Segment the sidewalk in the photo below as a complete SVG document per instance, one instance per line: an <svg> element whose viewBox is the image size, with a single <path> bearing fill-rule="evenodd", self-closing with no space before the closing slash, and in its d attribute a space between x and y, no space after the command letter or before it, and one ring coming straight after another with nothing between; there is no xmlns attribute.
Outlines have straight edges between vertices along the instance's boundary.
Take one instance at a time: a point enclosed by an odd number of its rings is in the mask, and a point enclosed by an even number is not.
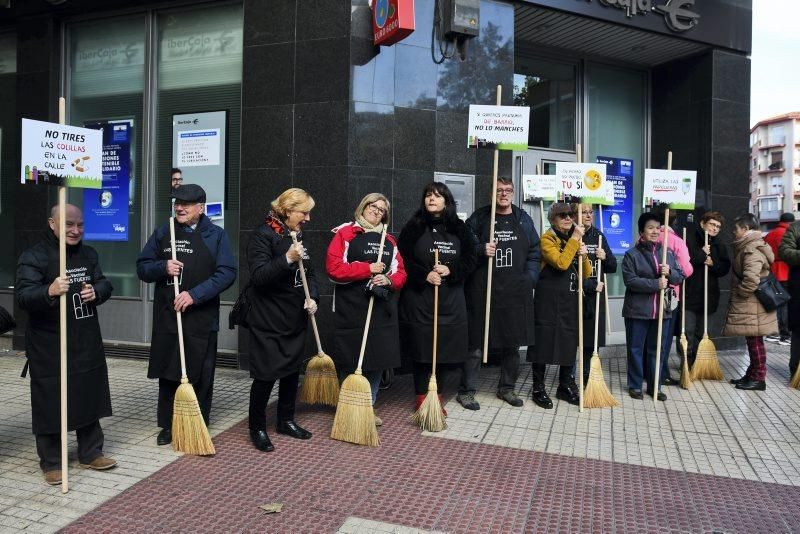
<svg viewBox="0 0 800 534"><path fill-rule="evenodd" d="M23 359L10 355L0 356L0 529L51 531L69 524L67 532L118 531L414 532L420 530L456 532L650 531L677 532L800 532L800 391L787 389L788 348L768 344L768 389L764 392L742 392L723 382L696 383L692 389L666 388L669 400L654 407L651 399L636 402L625 394L625 358L608 358L603 368L621 408L577 412L577 408L555 400L554 410L542 410L528 400L522 408L512 408L493 397L497 369L485 369L478 412L467 412L452 399L447 403L449 429L437 434L420 433L409 421L412 396L410 380L404 376L379 396L378 410L385 424L381 432L382 446L372 450L328 439L333 411L325 408L299 407L297 420L316 435L306 443L270 433L277 451L264 455L250 446L245 419L249 381L247 373L218 369L212 424L218 454L213 458L179 457L168 448L155 446L155 383L145 379L145 362L118 360L109 361L115 417L104 420L108 454L120 460L120 467L106 474L71 469L71 492L66 496L42 483L30 430L28 382L18 377ZM740 376L748 360L742 351L720 354L726 377ZM277 501L285 505L280 514L265 514L257 506ZM530 393L530 376L526 365L520 379L522 395ZM547 375L555 391L553 372Z"/></svg>

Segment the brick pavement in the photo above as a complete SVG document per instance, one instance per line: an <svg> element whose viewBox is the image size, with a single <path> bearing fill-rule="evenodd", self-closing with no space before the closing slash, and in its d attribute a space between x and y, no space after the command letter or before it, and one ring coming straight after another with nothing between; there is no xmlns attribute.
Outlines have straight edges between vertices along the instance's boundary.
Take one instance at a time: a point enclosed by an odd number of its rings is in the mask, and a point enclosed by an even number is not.
<svg viewBox="0 0 800 534"><path fill-rule="evenodd" d="M408 422L411 386L404 378L379 398L383 446L370 450L328 440L332 411L301 407L297 419L316 434L309 443L273 436L277 451L261 454L248 443L245 421L216 436L217 458L177 458L169 449L154 446L155 384L144 379L144 363L111 359L112 395L116 416L106 421L108 452L121 460L121 467L107 474L73 470L73 492L64 497L41 482L29 427L27 382L18 379L19 357L0 356L0 527L50 532L76 518L67 531L223 530L352 532L483 531L670 531L779 532L800 531L800 457L800 392L786 388L788 349L769 344L767 392L742 392L725 383L705 382L688 391L667 387L670 399L656 410L650 401L634 401L624 394L624 358L609 358L604 367L622 408L577 413L577 409L557 401L555 410L543 411L528 401L520 410L502 404L492 396L496 370L486 370L479 398L484 408L478 412L466 412L451 399L448 431L424 436ZM246 417L247 373L219 369L212 432L217 432ZM720 355L727 377L739 376L747 362L740 350ZM267 516L256 507L269 502L284 502L284 512ZM520 381L522 393L530 392L529 376L524 371Z"/></svg>

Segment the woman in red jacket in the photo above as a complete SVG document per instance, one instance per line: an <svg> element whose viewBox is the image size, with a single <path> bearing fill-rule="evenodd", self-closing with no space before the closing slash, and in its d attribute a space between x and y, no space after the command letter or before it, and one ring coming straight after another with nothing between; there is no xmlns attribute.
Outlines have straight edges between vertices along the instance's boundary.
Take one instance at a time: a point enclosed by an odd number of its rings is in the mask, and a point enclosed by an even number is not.
<svg viewBox="0 0 800 534"><path fill-rule="evenodd" d="M394 237L387 233L382 257L378 258L381 234L389 219L389 200L381 193L370 193L362 199L355 212L355 221L343 224L333 230L335 234L328 248L325 268L334 284L333 310L335 319L335 351L333 357L340 376L351 374L357 365L370 296L374 296L373 311L362 369L364 376L370 381L373 406L376 400L381 376L384 370L399 367L401 362L397 305L398 295L406 280L406 273ZM380 427L381 421L376 416L376 422Z"/></svg>

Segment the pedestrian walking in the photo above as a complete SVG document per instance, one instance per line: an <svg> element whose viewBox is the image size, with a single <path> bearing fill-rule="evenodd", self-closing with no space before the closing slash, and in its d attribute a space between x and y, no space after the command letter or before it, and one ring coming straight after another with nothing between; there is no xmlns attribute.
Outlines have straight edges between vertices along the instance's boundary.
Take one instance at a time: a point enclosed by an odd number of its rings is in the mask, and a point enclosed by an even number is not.
<svg viewBox="0 0 800 534"><path fill-rule="evenodd" d="M760 281L770 273L774 257L771 247L762 239L757 218L750 213L735 218L733 232L734 238L732 268L733 274L731 282L730 302L723 332L724 336L744 336L747 344L750 363L743 377L729 381L739 390L766 390L766 351L763 336L777 333L778 329L776 311L767 312L755 294L759 286Z"/></svg>
<svg viewBox="0 0 800 534"><path fill-rule="evenodd" d="M104 436L99 419L112 415L108 374L97 308L109 299L113 290L112 284L103 275L96 250L83 243L84 224L82 211L74 205L66 204L66 277L60 277L59 260L59 213L57 205L51 210L48 229L41 240L21 254L18 261L15 286L16 299L20 309L28 313L28 325L25 330L26 368L30 373L32 424L40 466L47 484L60 485L62 477L60 422L59 352L60 340L59 297L67 294L67 352L68 356L67 383L67 430L76 432L80 467L103 471L116 466L117 461L103 454Z"/></svg>
<svg viewBox="0 0 800 534"><path fill-rule="evenodd" d="M469 353L464 365L457 400L465 409L478 410L481 404L475 399L483 353L487 280L487 257L494 257L489 336L489 347L500 354L500 374L496 396L516 408L524 404L515 391L519 370L519 347L533 344L534 336L533 289L538 281L541 259L538 234L530 216L513 203L514 187L512 179L500 177L497 182L496 212L494 237L489 237L491 206L485 206L475 211L466 221L476 243L477 266L468 279L466 285L466 300L469 319Z"/></svg>
<svg viewBox="0 0 800 534"><path fill-rule="evenodd" d="M415 412L421 406L427 393L432 369L433 319L434 309L434 286L439 286L438 305L438 341L437 368L440 377L460 367L467 356L469 331L464 288L464 282L476 265L475 242L466 224L457 217L455 200L449 188L444 183L432 182L425 186L419 208L403 228L398 239L398 247L406 268L407 282L400 299L399 312L402 350L412 360L416 399ZM439 250L439 264L435 263L433 250ZM444 379L439 379L438 384L444 385Z"/></svg>
<svg viewBox="0 0 800 534"><path fill-rule="evenodd" d="M172 195L175 200L175 233L177 260L172 260L169 224L163 224L152 233L137 259L137 276L145 283L155 283L153 307L153 321L147 378L159 380L157 419L160 430L156 441L159 446L172 443L172 424L175 393L180 383L181 373L179 354L176 312L181 311L188 379L195 391L204 421L209 426L212 401L218 337L220 294L234 283L238 271L227 233L203 214L207 193L197 184L185 184L175 189ZM177 274L179 282L179 296L174 295L173 278Z"/></svg>
<svg viewBox="0 0 800 534"><path fill-rule="evenodd" d="M789 289L789 265L780 259L778 250L783 237L791 223L795 222L795 217L793 213L783 213L780 217L779 221L776 227L767 234L764 239L772 250L775 260L772 265L772 271L779 283L788 291ZM788 312L789 304L787 303L778 307L777 312L777 316L779 332L779 336L766 336L765 340L785 346L790 345L790 341L791 333L788 318Z"/></svg>
<svg viewBox="0 0 800 534"><path fill-rule="evenodd" d="M406 281L406 271L394 237L387 233L382 257L378 258L381 235L390 218L390 202L382 193L370 193L361 200L355 211L355 221L345 223L334 229L334 236L327 250L326 269L329 277L335 283L332 309L334 313L335 349L333 356L338 374L343 379L355 371L359 355L370 296L375 296L362 370L370 385L373 407L376 401L383 371L401 366L398 312L399 293ZM382 421L376 415L376 425L381 427Z"/></svg>
<svg viewBox="0 0 800 534"><path fill-rule="evenodd" d="M662 265L661 224L663 218L651 212L640 214L637 224L640 236L636 244L625 254L622 264L623 281L626 288L622 313L625 322L627 357L627 382L630 396L635 399L643 399L642 384L646 378L649 396L657 393L658 400L665 401L667 395L660 391L660 385L654 388L660 297L660 291L670 286L678 285L683 281L684 275L672 251L667 251L667 263ZM665 298L661 331L673 313L674 302Z"/></svg>
<svg viewBox="0 0 800 534"><path fill-rule="evenodd" d="M547 364L559 365L559 383L555 397L575 405L579 405L579 391L572 375L578 343L578 298L582 298L582 281L578 279L578 261L583 262L584 280L590 276L591 270L587 246L581 241L585 233L584 226L574 224L572 207L565 203L553 203L547 215L551 226L541 237L542 267L534 298L535 343L527 348L527 360L532 364L532 400L542 408L551 409L553 405L544 383Z"/></svg>
<svg viewBox="0 0 800 534"><path fill-rule="evenodd" d="M248 297L251 307L247 317L249 325L250 375L253 380L250 391L249 420L250 439L256 448L267 453L275 449L267 433L266 408L276 381L280 380L277 405L276 432L293 438L305 440L312 437L311 433L295 422L295 408L300 372L303 363L308 316L316 313L319 295L316 277L309 254L303 244L303 228L310 220L310 213L315 204L314 199L301 188L289 188L271 202L271 209L264 222L254 229L247 248L247 259L250 278ZM306 299L300 272L301 257L311 299ZM297 244L293 244L291 232L296 232Z"/></svg>

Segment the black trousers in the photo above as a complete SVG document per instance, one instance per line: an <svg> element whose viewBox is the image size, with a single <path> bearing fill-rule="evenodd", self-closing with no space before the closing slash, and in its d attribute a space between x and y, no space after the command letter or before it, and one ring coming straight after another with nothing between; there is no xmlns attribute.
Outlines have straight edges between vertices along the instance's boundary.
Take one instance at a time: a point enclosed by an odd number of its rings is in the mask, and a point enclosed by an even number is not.
<svg viewBox="0 0 800 534"><path fill-rule="evenodd" d="M104 442L104 436L99 420L80 428L76 429L79 463L88 464L103 455L102 450ZM46 472L61 469L61 445L60 434L36 434L36 445L42 471Z"/></svg>
<svg viewBox="0 0 800 534"><path fill-rule="evenodd" d="M416 362L413 362L413 375L415 391L415 395L423 395L427 393L432 370L432 363ZM443 393L443 386L446 379L450 374L461 367L463 363L445 364L437 363L437 387L439 394Z"/></svg>
<svg viewBox="0 0 800 534"><path fill-rule="evenodd" d="M790 361L789 362L790 378L793 377L800 363L800 328L791 331Z"/></svg>
<svg viewBox="0 0 800 534"><path fill-rule="evenodd" d="M251 386L249 408L249 430L261 430L266 431L266 409L272 391L276 381L265 381L254 379ZM277 407L277 422L289 421L294 419L296 398L299 380L299 372L280 378Z"/></svg>
<svg viewBox="0 0 800 534"><path fill-rule="evenodd" d="M217 332L211 332L206 356L204 360L199 378L196 382L191 382L198 400L202 415L207 427L210 423L210 414L212 403L216 359L217 355ZM159 392L157 414L157 423L160 428L171 428L175 393L181 382L160 378L159 383Z"/></svg>
<svg viewBox="0 0 800 534"><path fill-rule="evenodd" d="M583 383L585 387L588 382L590 371L591 359L593 355L594 351L593 347L586 347L585 345L583 352ZM571 373L573 380L577 371L577 365L572 366Z"/></svg>
<svg viewBox="0 0 800 534"><path fill-rule="evenodd" d="M519 374L519 347L508 347L499 349L501 359L500 374L497 390L500 394L515 390L516 384ZM458 394L469 393L474 395L478 388L479 375L482 361L482 349L475 349L469 352L467 360L462 365L462 374Z"/></svg>

